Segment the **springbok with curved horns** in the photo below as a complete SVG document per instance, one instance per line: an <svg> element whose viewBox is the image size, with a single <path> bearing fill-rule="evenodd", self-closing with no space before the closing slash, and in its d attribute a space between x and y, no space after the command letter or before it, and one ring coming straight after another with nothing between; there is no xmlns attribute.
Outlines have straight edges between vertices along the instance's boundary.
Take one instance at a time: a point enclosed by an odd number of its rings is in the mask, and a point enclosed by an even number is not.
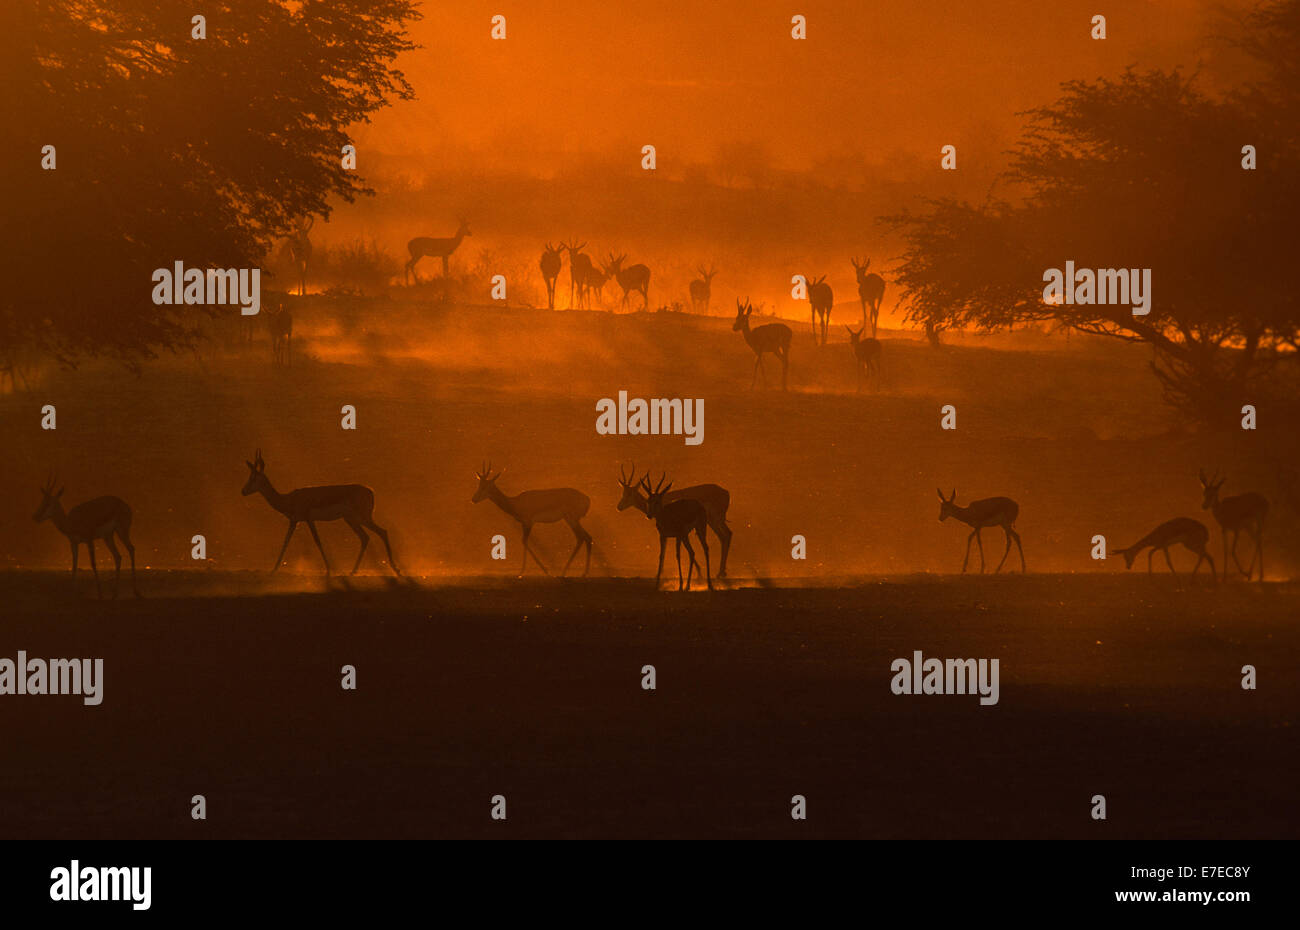
<svg viewBox="0 0 1300 930"><path fill-rule="evenodd" d="M814 342L818 342L819 317L820 319L820 341L823 345L827 344L829 319L833 305L833 292L831 286L825 283L826 275L816 278L806 277L809 302L811 309Z"/></svg>
<svg viewBox="0 0 1300 930"><path fill-rule="evenodd" d="M1259 580L1263 581L1264 574L1262 538L1264 521L1270 505L1263 495L1253 491L1220 499L1219 492L1227 477L1220 479L1216 471L1214 479L1207 479L1204 470L1199 470L1199 477L1203 492L1203 510L1211 510L1221 528L1223 543L1223 578L1227 578L1228 560L1230 556L1238 569L1244 573L1248 581L1251 579L1256 559L1260 562ZM1256 545L1249 566L1243 570L1235 551L1239 535L1244 529ZM1229 550L1227 535L1232 532L1232 544Z"/></svg>
<svg viewBox="0 0 1300 930"><path fill-rule="evenodd" d="M650 270L645 264L635 264L623 269L622 264L626 259L626 254L616 256L611 252L606 267L608 271L616 280L623 291L622 308L627 308L632 291L642 293L644 304L642 308L648 310L648 288L650 277Z"/></svg>
<svg viewBox="0 0 1300 930"><path fill-rule="evenodd" d="M995 572L999 572L1009 554L1011 544L1014 539L1022 562L1022 573L1026 571L1021 539L1013 527L1018 515L1019 507L1015 501L1005 497L998 497L976 500L966 507L955 505L955 488L947 498L937 489L941 504L939 516L940 522L952 517L972 527L972 531L968 538L966 553L962 568L964 574L969 560L970 544L973 539L978 543L981 561L981 573L984 573L985 564L980 533L984 527L1001 526L1006 534L1006 550Z"/></svg>
<svg viewBox="0 0 1300 930"><path fill-rule="evenodd" d="M733 533L727 523L726 516L730 501L730 492L715 484L702 484L673 491L664 495L664 501L669 504L680 499L697 500L704 506L708 525L717 536L721 544L720 568L716 575L719 579L726 577L726 564ZM623 493L616 508L621 511L633 506L648 515L648 500L639 486L634 462L630 473L624 471L621 465L619 483Z"/></svg>
<svg viewBox="0 0 1300 930"><path fill-rule="evenodd" d="M288 518L289 527L271 574L278 572L289 543L299 523L305 522L322 556L328 577L332 571L316 528L315 522L343 519L359 538L361 546L351 574L357 573L369 540L365 527L378 534L385 546L390 566L396 575L402 575L392 554L388 532L373 521L374 493L370 488L357 484L300 488L283 494L276 490L265 474L265 463L258 448L254 461L246 461L249 477L241 492L244 497L259 492L271 507Z"/></svg>
<svg viewBox="0 0 1300 930"><path fill-rule="evenodd" d="M580 309L587 305L587 280L593 270L593 265L591 257L580 251L587 246L586 241L579 243L575 237L559 245L567 252L569 257L571 287L569 309L575 308L574 298L576 289L577 299L576 307Z"/></svg>
<svg viewBox="0 0 1300 930"><path fill-rule="evenodd" d="M49 519L70 542L72 558L72 584L75 592L79 545L87 545L98 598L103 598L94 553L94 541L101 538L109 550L115 562L113 597L117 597L121 571L121 556L113 540L114 533L119 537L130 555L132 591L139 597L139 591L136 586L134 548L129 535L132 518L131 508L119 498L112 496L100 497L77 505L65 513L61 500L64 488L55 489L56 481L52 472L47 482L41 489L42 501L32 518L38 523Z"/></svg>
<svg viewBox="0 0 1300 930"><path fill-rule="evenodd" d="M689 292L692 304L692 311L708 313L711 296L711 282L717 272L711 267L707 270L701 265L697 269L701 275L700 279L691 281L689 285Z"/></svg>
<svg viewBox="0 0 1300 930"><path fill-rule="evenodd" d="M885 281L876 273L866 273L871 261L868 257L860 263L855 259L850 259L857 278L859 296L863 312L863 327L865 331L869 316L872 340L877 336L877 324L879 313L885 290Z"/></svg>
<svg viewBox="0 0 1300 930"><path fill-rule="evenodd" d="M550 573L529 545L529 538L534 524L564 521L575 534L576 544L561 573L563 575L581 548L586 545L586 563L583 576L589 572L593 539L579 521L589 510L590 500L586 495L572 488L561 488L525 491L509 497L497 488L496 483L504 470L492 474L490 461L474 474L479 483L471 499L474 504L489 499L503 511L521 524L524 551L520 575L524 574L530 553L546 575Z"/></svg>
<svg viewBox="0 0 1300 930"><path fill-rule="evenodd" d="M869 337L865 339L861 339L865 326L856 332L846 325L845 327L851 338L851 345L855 357L858 376L858 382L857 391L861 391L864 374L871 375L878 373L881 353L881 344L877 339Z"/></svg>
<svg viewBox="0 0 1300 930"><path fill-rule="evenodd" d="M676 541L676 554L679 573L679 591L689 591L693 571L698 563L689 539L691 532L695 532L704 551L706 583L709 590L713 589L710 571L706 529L708 522L706 509L699 500L682 498L669 502L665 499L673 483L665 484L666 476L662 475L656 487L651 489L647 474L640 482L639 487L646 497L646 517L655 521L660 538L659 562L655 582L656 591L660 582L667 540L671 538ZM684 586L682 579L680 553L684 544L688 552L689 562Z"/></svg>
<svg viewBox="0 0 1300 930"><path fill-rule="evenodd" d="M751 391L761 370L765 389L766 385L765 370L762 365L762 355L766 352L770 352L778 357L782 364L782 391L786 390L792 332L789 327L781 323L764 324L751 329L749 319L755 309L749 301L742 302L737 299L737 315L733 325L733 331L741 332L746 342L755 353L756 359L753 376L751 380Z"/></svg>

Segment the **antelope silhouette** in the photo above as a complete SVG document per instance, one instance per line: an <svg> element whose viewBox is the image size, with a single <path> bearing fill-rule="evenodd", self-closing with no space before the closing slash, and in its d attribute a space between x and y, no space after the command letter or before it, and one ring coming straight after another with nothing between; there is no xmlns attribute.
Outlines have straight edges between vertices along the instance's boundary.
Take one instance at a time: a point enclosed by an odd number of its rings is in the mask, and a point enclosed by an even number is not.
<svg viewBox="0 0 1300 930"><path fill-rule="evenodd" d="M787 380L790 348L792 333L789 327L780 323L769 323L751 329L749 319L754 311L752 304L737 300L737 315L733 324L733 331L741 332L746 342L756 355L754 373L751 379L751 391L761 370L764 388L766 388L766 377L762 362L762 355L766 352L770 352L778 357L782 364L782 391L787 390Z"/></svg>
<svg viewBox="0 0 1300 930"><path fill-rule="evenodd" d="M829 319L834 300L832 288L825 283L825 275L815 279L807 276L808 297L811 309L813 334L815 345L818 340L818 320L820 316L820 340L823 345L827 343L827 331L829 323Z"/></svg>
<svg viewBox="0 0 1300 930"><path fill-rule="evenodd" d="M1269 509L1269 502L1261 494L1249 492L1220 499L1219 492L1227 478L1218 478L1217 471L1214 479L1207 479L1204 469L1199 471L1199 479L1204 492L1202 506L1204 510L1211 510L1221 528L1223 545L1223 576L1226 581L1228 566L1228 560L1230 556L1238 570L1244 573L1249 582L1257 557L1260 565L1259 581L1263 580L1264 575L1262 538L1264 521ZM1244 571L1235 552L1239 535L1244 529L1256 546L1249 565ZM1227 535L1232 532L1232 544L1229 550Z"/></svg>
<svg viewBox="0 0 1300 930"><path fill-rule="evenodd" d="M305 283L308 265L313 251L313 247L308 234L314 223L314 216L308 215L300 219L294 234L290 237L289 242L290 253L299 279L299 296L305 295Z"/></svg>
<svg viewBox="0 0 1300 930"><path fill-rule="evenodd" d="M622 268L622 262L626 260L626 254L616 256L610 253L606 268L619 284L623 291L622 308L626 308L629 302L630 293L636 291L642 294L644 303L643 309L648 310L648 286L650 278L650 270L645 264L636 264L626 268Z"/></svg>
<svg viewBox="0 0 1300 930"><path fill-rule="evenodd" d="M571 292L569 305L571 309L575 307L574 301L575 289L578 297L578 308L585 307L587 303L586 294L586 286L587 280L593 269L592 259L580 251L587 246L586 242L578 243L575 238L560 244L569 254L570 266Z"/></svg>
<svg viewBox="0 0 1300 930"><path fill-rule="evenodd" d="M679 573L679 591L689 591L693 571L698 564L689 538L692 531L696 534L704 553L706 582L708 589L713 589L710 571L706 529L708 523L706 507L697 499L681 498L669 502L665 498L672 484L665 484L665 476L661 475L658 485L652 490L647 476L640 481L639 487L647 501L645 511L647 518L655 521L660 537L659 563L655 583L656 591L659 587L667 541L671 538L675 540L677 561ZM689 560L687 573L684 585L682 579L680 553L684 544L688 552Z"/></svg>
<svg viewBox="0 0 1300 930"><path fill-rule="evenodd" d="M561 270L562 260L561 255L563 244L559 246L554 246L547 242L540 260L540 268L545 282L549 310L555 310L555 293L557 280Z"/></svg>
<svg viewBox="0 0 1300 930"><path fill-rule="evenodd" d="M491 463L486 463L475 475L479 484L471 499L474 504L489 499L503 511L521 524L524 551L520 575L524 574L529 554L546 575L550 573L529 545L529 539L533 526L538 523L566 522L576 537L576 544L561 573L563 575L581 548L586 545L586 564L583 575L589 572L593 539L579 521L589 510L590 500L586 495L572 488L565 488L525 491L513 496L507 496L497 488L496 482L505 469L491 475Z"/></svg>
<svg viewBox="0 0 1300 930"><path fill-rule="evenodd" d="M1207 551L1208 531L1201 522L1191 518L1181 517L1164 522L1134 544L1114 552L1124 558L1127 569L1131 569L1134 560L1143 549L1148 549L1148 573L1152 573L1152 558L1156 550L1162 551L1171 572L1177 574L1168 551L1170 546L1179 543L1199 557L1191 574L1195 575L1203 561L1209 561L1211 576L1215 576L1214 561Z"/></svg>
<svg viewBox="0 0 1300 930"><path fill-rule="evenodd" d="M424 257L437 257L442 259L444 279L449 276L449 259L459 246L465 237L472 235L467 220L461 219L455 236L448 238L439 238L417 237L408 242L409 261L405 264L405 274L407 283L413 276L417 284L419 280L414 266Z"/></svg>
<svg viewBox="0 0 1300 930"><path fill-rule="evenodd" d="M55 491L56 478L51 474L47 482L41 489L42 501L32 518L37 522L50 520L69 541L72 555L72 585L75 593L79 546L83 543L87 546L98 598L103 599L95 558L94 545L95 539L102 539L113 557L115 564L113 599L117 597L121 571L121 556L112 539L115 533L129 552L131 563L131 585L136 597L141 596L136 586L134 548L129 535L132 518L131 508L119 498L112 496L100 497L77 505L65 513L61 501L64 487Z"/></svg>
<svg viewBox="0 0 1300 930"><path fill-rule="evenodd" d="M715 484L704 484L684 488L668 493L665 489L664 502L671 503L680 499L697 500L704 506L708 525L718 537L721 544L720 568L716 576L720 578L726 577L726 564L733 533L725 520L731 496L727 490ZM647 498L640 488L636 476L636 470L634 462L630 473L623 472L621 465L619 483L623 493L616 508L621 511L633 506L649 516ZM644 478L650 477L648 471Z"/></svg>
<svg viewBox="0 0 1300 930"><path fill-rule="evenodd" d="M881 350L881 344L877 339L869 337L865 339L861 339L865 326L856 332L849 327L845 326L851 338L851 345L855 358L858 377L857 390L861 391L864 374L864 369L868 375L875 375L879 369Z"/></svg>
<svg viewBox="0 0 1300 930"><path fill-rule="evenodd" d="M691 281L689 285L689 292L693 311L698 312L708 313L711 297L711 281L717 272L711 266L708 271L701 265L698 270L702 277L700 279Z"/></svg>
<svg viewBox="0 0 1300 930"><path fill-rule="evenodd" d="M966 571L969 558L971 539L978 543L981 561L981 574L986 569L980 533L983 528L994 526L1002 527L1006 536L1006 550L995 572L999 572L1009 554L1011 544L1014 539L1022 562L1022 573L1026 571L1021 538L1012 527L1018 516L1019 507L1015 501L1005 497L996 497L972 501L970 505L964 507L955 504L955 488L947 498L937 489L941 504L939 518L940 522L952 517L972 527L972 532L968 537L967 546L962 572Z"/></svg>
<svg viewBox="0 0 1300 930"><path fill-rule="evenodd" d="M871 260L867 258L860 263L855 259L850 259L856 275L860 300L863 311L863 330L865 330L869 316L872 338L877 337L877 324L879 313L885 290L885 281L876 273L867 273Z"/></svg>

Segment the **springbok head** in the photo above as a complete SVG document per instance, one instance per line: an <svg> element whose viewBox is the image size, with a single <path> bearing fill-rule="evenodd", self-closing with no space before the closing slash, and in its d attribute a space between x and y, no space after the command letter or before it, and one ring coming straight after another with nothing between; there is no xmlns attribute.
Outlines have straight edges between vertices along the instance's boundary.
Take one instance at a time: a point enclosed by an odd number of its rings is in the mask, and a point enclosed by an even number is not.
<svg viewBox="0 0 1300 930"><path fill-rule="evenodd" d="M855 332L850 326L844 325L851 338L852 345L856 347L859 343L861 337L866 327L864 327Z"/></svg>
<svg viewBox="0 0 1300 930"><path fill-rule="evenodd" d="M661 477L656 486L652 489L649 482L648 474L640 480L639 487L647 499L646 514L648 518L653 518L659 513L663 505L664 497L672 486L672 481L665 484L666 474L661 473Z"/></svg>
<svg viewBox="0 0 1300 930"><path fill-rule="evenodd" d="M581 252L581 250L587 246L587 242L578 243L575 236L569 240L560 242L560 247L568 252L571 263L575 256Z"/></svg>
<svg viewBox="0 0 1300 930"><path fill-rule="evenodd" d="M495 483L505 469L492 473L492 467L490 461L484 463L481 469L474 474L479 483L476 490L471 499L473 503L477 503L487 498L491 492L496 490Z"/></svg>
<svg viewBox="0 0 1300 930"><path fill-rule="evenodd" d="M855 271L858 282L861 283L865 280L871 261L868 257L860 262L856 259L851 258L850 261Z"/></svg>
<svg viewBox="0 0 1300 930"><path fill-rule="evenodd" d="M41 488L42 502L33 516L34 521L41 522L52 517L60 508L59 500L65 488L54 489L57 483L55 475L51 472L45 484Z"/></svg>
<svg viewBox="0 0 1300 930"><path fill-rule="evenodd" d="M702 280L706 286L710 285L713 278L717 272L711 265L707 271L702 265L697 268Z"/></svg>
<svg viewBox="0 0 1300 930"><path fill-rule="evenodd" d="M941 506L939 514L939 521L942 522L950 516L957 517L955 501L956 492L954 488L949 496L945 497L941 490L937 489L938 495L941 501Z"/></svg>
<svg viewBox="0 0 1300 930"><path fill-rule="evenodd" d="M620 464L620 477L619 482L623 493L616 508L621 512L629 507L636 507L641 505L643 499L639 492L636 474L635 463L633 463L630 472L625 471Z"/></svg>
<svg viewBox="0 0 1300 930"><path fill-rule="evenodd" d="M744 302L738 299L736 300L737 310L737 315L733 325L733 331L740 331L746 329L748 325L748 317L753 311L753 307L749 303L747 298Z"/></svg>
<svg viewBox="0 0 1300 930"><path fill-rule="evenodd" d="M1220 489L1226 480L1226 478L1219 479L1217 469L1214 478L1208 480L1205 472L1202 468L1199 472L1199 480L1204 491L1203 500L1203 510L1211 510L1218 502Z"/></svg>
<svg viewBox="0 0 1300 930"><path fill-rule="evenodd" d="M255 454L255 459L251 461L245 460L250 473L249 477L241 492L243 496L248 496L262 489L266 484L267 480L264 473L265 469L265 464L259 448Z"/></svg>

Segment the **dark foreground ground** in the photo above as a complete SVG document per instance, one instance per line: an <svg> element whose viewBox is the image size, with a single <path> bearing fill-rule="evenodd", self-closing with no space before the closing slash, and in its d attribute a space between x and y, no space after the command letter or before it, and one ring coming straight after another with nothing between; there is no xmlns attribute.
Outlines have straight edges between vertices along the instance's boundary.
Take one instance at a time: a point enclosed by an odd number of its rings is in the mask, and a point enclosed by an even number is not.
<svg viewBox="0 0 1300 930"><path fill-rule="evenodd" d="M55 838L250 837L936 837L1247 838L1300 836L1295 783L1300 692L1300 586L1191 585L1162 576L915 577L852 582L842 587L755 587L682 597L651 592L649 581L387 584L374 576L326 593L320 577L249 574L150 573L141 580L147 599L100 603L68 594L66 573L0 573L0 656L103 657L104 704L90 708L75 697L0 696L5 762L0 769L0 836ZM1000 658L1001 702L985 708L973 697L892 695L890 661L918 650L931 657ZM490 798L507 796L508 821L489 819ZM1090 820L1090 798L1106 795L1109 820ZM789 818L794 793L808 797L807 822ZM339 688L343 664L357 667L358 690ZM207 797L207 822L189 817L194 794ZM1258 691L1239 687L1245 664L1258 668ZM639 687L645 664L657 667L658 690Z"/></svg>

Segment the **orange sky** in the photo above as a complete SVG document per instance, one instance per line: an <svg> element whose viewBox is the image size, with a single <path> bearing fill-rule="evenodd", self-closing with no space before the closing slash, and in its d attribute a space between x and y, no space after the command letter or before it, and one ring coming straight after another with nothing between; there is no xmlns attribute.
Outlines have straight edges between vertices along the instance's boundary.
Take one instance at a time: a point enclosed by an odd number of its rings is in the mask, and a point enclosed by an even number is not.
<svg viewBox="0 0 1300 930"><path fill-rule="evenodd" d="M760 143L779 167L801 169L828 155L863 154L871 161L920 154L936 157L941 145L952 141L964 158L994 157L1012 140L1016 111L1051 100L1060 80L1118 74L1125 65L1198 67L1214 52L1201 38L1213 24L1209 0L1002 0L995 2L940 0L710 0L706 2L642 4L620 0L494 0L490 3L429 4L412 34L424 46L401 62L420 98L386 111L355 134L362 150L418 155L448 162L554 170L575 155L630 151L633 159L646 141L657 145L662 169L674 158L708 162L727 139ZM809 40L792 41L789 22L795 11L808 17ZM1094 42L1088 35L1095 12L1107 15L1108 39ZM492 14L507 16L507 40L488 39Z"/></svg>

